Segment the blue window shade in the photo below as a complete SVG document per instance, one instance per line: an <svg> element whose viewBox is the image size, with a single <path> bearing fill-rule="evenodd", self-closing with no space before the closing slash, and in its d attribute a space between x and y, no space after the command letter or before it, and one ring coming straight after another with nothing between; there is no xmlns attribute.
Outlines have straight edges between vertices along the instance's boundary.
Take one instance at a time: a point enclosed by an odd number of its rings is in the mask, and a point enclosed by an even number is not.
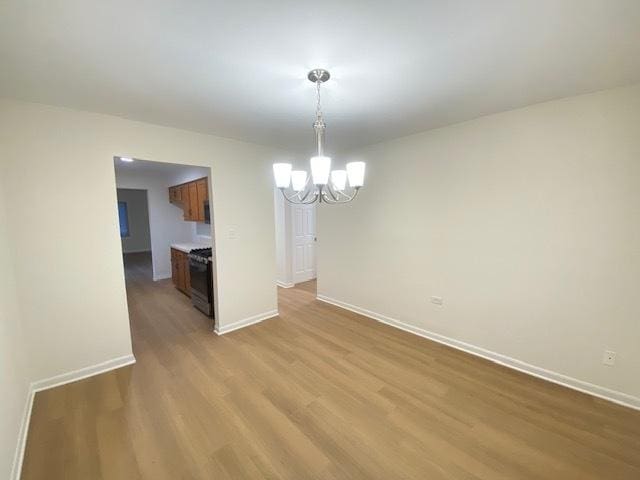
<svg viewBox="0 0 640 480"><path fill-rule="evenodd" d="M119 223L120 227L120 237L129 237L129 226L127 206L127 202L118 202Z"/></svg>

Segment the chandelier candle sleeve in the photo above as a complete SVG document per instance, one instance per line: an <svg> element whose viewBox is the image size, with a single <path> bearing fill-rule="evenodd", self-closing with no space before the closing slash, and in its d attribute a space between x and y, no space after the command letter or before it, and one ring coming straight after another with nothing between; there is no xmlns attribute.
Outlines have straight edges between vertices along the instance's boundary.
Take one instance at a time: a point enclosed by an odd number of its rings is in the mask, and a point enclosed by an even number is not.
<svg viewBox="0 0 640 480"><path fill-rule="evenodd" d="M364 184L365 162L351 162L346 165L347 173L349 181L350 186L356 188L362 187Z"/></svg>
<svg viewBox="0 0 640 480"><path fill-rule="evenodd" d="M343 191L346 187L347 175L347 170L333 170L331 173L331 181L332 185L335 189L339 191Z"/></svg>
<svg viewBox="0 0 640 480"><path fill-rule="evenodd" d="M330 172L331 164L331 158L323 156L315 156L310 158L311 170L312 178L314 185L326 185L328 182Z"/></svg>
<svg viewBox="0 0 640 480"><path fill-rule="evenodd" d="M296 170L291 172L291 176L292 188L295 192L300 192L304 190L306 186L307 182L307 171Z"/></svg>
<svg viewBox="0 0 640 480"><path fill-rule="evenodd" d="M328 71L318 68L308 73L308 79L315 84L317 101L316 108L316 117L313 127L315 132L317 148L317 155L310 158L311 173L301 170L292 171L292 165L287 163L277 163L273 165L274 177L276 185L287 202L298 205L315 203L342 204L354 201L364 183L365 162L352 162L347 164L346 169L331 170L332 159L324 154L324 135L326 127L321 107L321 85L331 78Z"/></svg>
<svg viewBox="0 0 640 480"><path fill-rule="evenodd" d="M285 188L289 187L291 177L291 173L292 165L285 163L277 163L273 165L274 176L277 188Z"/></svg>

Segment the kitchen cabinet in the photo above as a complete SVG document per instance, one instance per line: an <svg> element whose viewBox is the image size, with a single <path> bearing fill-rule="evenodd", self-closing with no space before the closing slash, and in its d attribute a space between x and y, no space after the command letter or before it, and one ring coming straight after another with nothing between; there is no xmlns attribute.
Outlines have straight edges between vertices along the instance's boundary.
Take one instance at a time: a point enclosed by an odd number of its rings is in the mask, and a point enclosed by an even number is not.
<svg viewBox="0 0 640 480"><path fill-rule="evenodd" d="M182 195L181 188L177 186L173 187L169 187L169 201L172 203L180 203L181 201Z"/></svg>
<svg viewBox="0 0 640 480"><path fill-rule="evenodd" d="M195 182L188 183L188 195L189 201L188 216L185 217L185 220L194 221L198 221L198 204L197 187ZM204 217L203 219L200 221L204 221Z"/></svg>
<svg viewBox="0 0 640 480"><path fill-rule="evenodd" d="M181 199L180 204L183 210L183 216L184 220L188 220L189 214L189 189L188 184L184 184L178 187L181 193Z"/></svg>
<svg viewBox="0 0 640 480"><path fill-rule="evenodd" d="M208 200L208 178L204 177L196 180L179 185L169 187L169 201L183 209L183 217L185 221L206 222L205 205Z"/></svg>
<svg viewBox="0 0 640 480"><path fill-rule="evenodd" d="M171 248L171 257L172 279L173 283L176 288L190 297L191 295L191 285L188 254L177 249Z"/></svg>
<svg viewBox="0 0 640 480"><path fill-rule="evenodd" d="M196 188L198 201L197 208L197 215L199 219L204 219L199 221L205 221L205 205L208 201L208 187L207 178L196 181Z"/></svg>

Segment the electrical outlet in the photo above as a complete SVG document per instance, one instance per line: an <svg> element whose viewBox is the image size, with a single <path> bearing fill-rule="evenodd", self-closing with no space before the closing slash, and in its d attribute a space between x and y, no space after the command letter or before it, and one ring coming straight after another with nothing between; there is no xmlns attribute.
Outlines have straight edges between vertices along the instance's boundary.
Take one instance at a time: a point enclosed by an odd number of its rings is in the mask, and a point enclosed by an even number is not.
<svg viewBox="0 0 640 480"><path fill-rule="evenodd" d="M616 352L610 351L605 351L603 355L603 364L610 366L614 366L616 357Z"/></svg>
<svg viewBox="0 0 640 480"><path fill-rule="evenodd" d="M435 296L431 296L430 298L430 302L436 305L440 305L439 306L443 305L443 298L441 297Z"/></svg>

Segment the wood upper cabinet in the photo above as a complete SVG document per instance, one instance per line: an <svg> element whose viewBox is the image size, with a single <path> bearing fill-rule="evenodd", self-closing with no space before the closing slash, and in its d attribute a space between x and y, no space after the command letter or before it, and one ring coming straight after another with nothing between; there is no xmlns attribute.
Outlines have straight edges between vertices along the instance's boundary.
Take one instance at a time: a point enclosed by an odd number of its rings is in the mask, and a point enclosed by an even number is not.
<svg viewBox="0 0 640 480"><path fill-rule="evenodd" d="M197 212L198 221L205 222L205 204L208 200L208 187L207 178L196 181L197 199L198 199Z"/></svg>
<svg viewBox="0 0 640 480"><path fill-rule="evenodd" d="M178 185L173 187L169 187L169 201L172 203L180 203L182 197L181 193L181 189Z"/></svg>
<svg viewBox="0 0 640 480"><path fill-rule="evenodd" d="M188 183L189 207L189 216L186 220L194 221L198 221L198 202L197 187L195 182Z"/></svg>
<svg viewBox="0 0 640 480"><path fill-rule="evenodd" d="M184 220L190 220L190 211L189 192L189 188L188 184L180 185L181 195L181 202L183 210L183 214Z"/></svg>
<svg viewBox="0 0 640 480"><path fill-rule="evenodd" d="M189 265L188 254L177 249L171 248L171 256L172 278L173 283L176 288L191 297L191 286Z"/></svg>
<svg viewBox="0 0 640 480"><path fill-rule="evenodd" d="M205 204L208 200L208 178L204 177L184 184L169 187L169 201L182 207L183 211L183 217L185 221L205 222Z"/></svg>

